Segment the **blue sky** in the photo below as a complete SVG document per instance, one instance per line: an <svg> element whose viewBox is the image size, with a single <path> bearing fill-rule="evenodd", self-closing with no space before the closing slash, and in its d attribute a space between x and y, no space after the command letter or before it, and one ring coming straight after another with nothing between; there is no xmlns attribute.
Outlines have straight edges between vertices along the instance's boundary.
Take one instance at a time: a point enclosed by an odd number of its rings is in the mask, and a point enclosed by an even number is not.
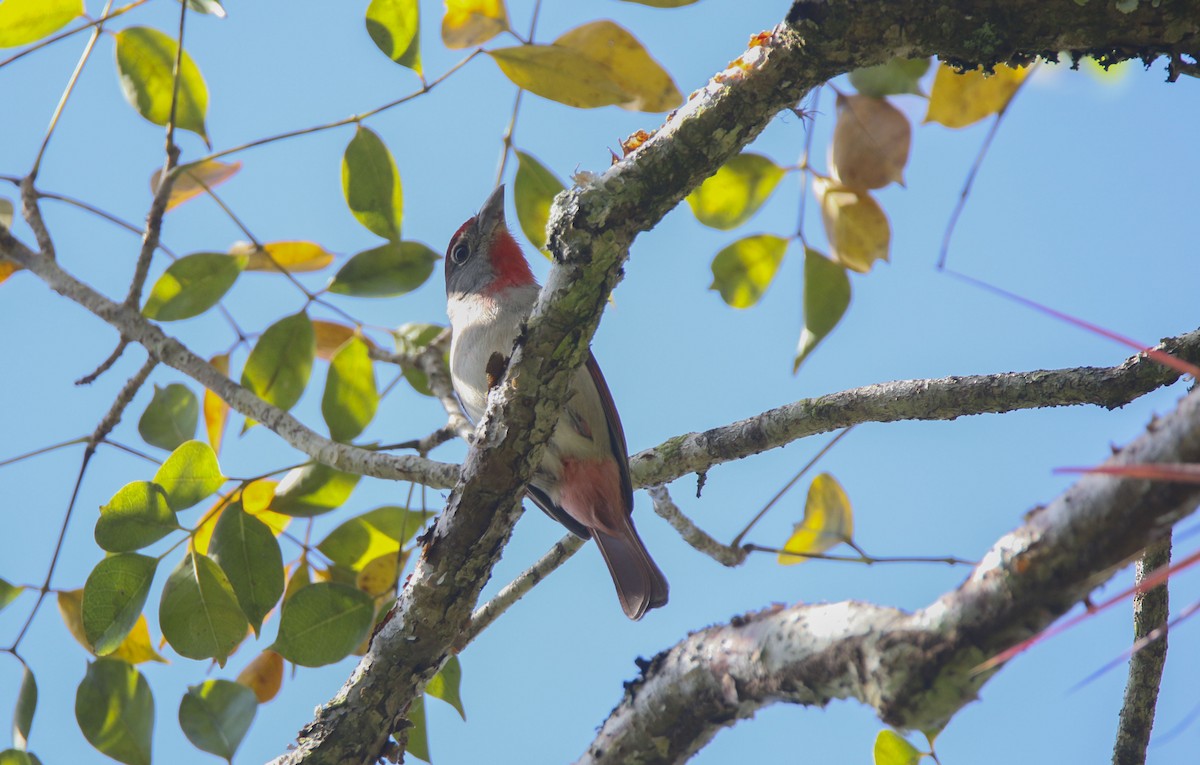
<svg viewBox="0 0 1200 765"><path fill-rule="evenodd" d="M947 218L986 130L916 126L906 186L878 194L893 227L891 262L853 280L854 300L841 324L794 377L790 362L800 328L801 251L794 245L759 306L735 312L709 290L711 256L740 235L795 231L800 177L789 174L762 212L735 233L705 229L682 207L639 239L594 342L634 453L682 433L718 426L800 398L887 380L1119 363L1126 349L940 274L934 268ZM1186 79L1168 86L1161 63L1104 78L1059 67L1039 70L1008 115L956 231L949 261L958 270L1150 343L1194 328L1200 220L1190 212L1200 155L1193 149L1200 83ZM462 654L467 723L439 701L428 704L434 762L560 762L578 757L636 669L632 660L663 650L692 630L774 603L862 600L918 608L961 582L967 570L927 565L876 567L815 563L782 568L766 554L728 571L687 547L638 494L638 527L672 585L671 604L635 624L622 617L598 554L588 546ZM1071 482L1053 467L1097 463L1185 392L1178 384L1115 412L1084 408L860 427L822 461L855 503L858 543L876 555L955 555L971 559ZM218 148L364 111L415 89L417 78L379 54L363 29L364 4L230 4L228 20L190 17L187 47L209 82L209 132ZM1071 688L1128 645L1128 608L1118 608L1024 655L988 684L937 741L943 763L1095 761L1109 756L1124 678L1123 667L1076 691ZM134 351L91 389L70 384L109 353L116 333L25 273L0 286L0 459L88 433L144 356ZM427 96L369 121L394 153L405 185L404 234L438 250L490 193L515 91L492 63L481 57ZM86 199L137 223L150 203L147 179L161 162L162 135L122 100L106 38L82 77L43 165L40 187ZM346 257L378 242L350 216L342 197L339 163L352 126L242 152L245 168L219 191L260 240L311 239ZM610 17L634 32L688 94L740 53L751 35L776 23L782 5L711 0L670 12L609 0L544 6L536 35L543 42L584 21ZM694 762L867 762L879 721L857 703L838 703L823 711L777 705L717 736ZM81 454L76 447L0 470L0 577L30 584L43 576ZM526 96L514 140L565 180L576 170L601 171L621 137L662 119L612 108L582 111ZM74 692L88 660L48 603L22 646L42 691L30 746L47 762L99 760L71 720ZM671 487L680 508L718 539L728 540L827 439L822 436L711 471L701 499L689 477ZM75 38L0 70L0 173L24 174L83 42ZM112 296L123 296L136 251L136 237L63 205L45 202L63 265ZM262 707L236 761L257 762L278 754L354 666L349 661L287 677L280 697ZM79 587L101 555L91 538L96 508L128 481L151 477L150 466L112 450L101 450L87 476L54 585ZM257 652L245 645L223 670L171 656L171 666L142 665L157 699L156 758L181 763L213 761L184 740L174 719L184 688L207 677L231 678ZM1200 667L1196 627L1189 623L1173 634L1158 721L1163 734L1200 705L1190 680ZM242 236L215 205L198 199L169 214L163 240L180 253L226 249ZM243 326L256 330L303 305L300 294L270 275L247 274L226 300ZM445 319L440 268L425 286L398 299L339 302L362 320L384 326ZM442 411L401 384L362 438L395 441L423 435L440 425ZM236 419L221 455L228 472L246 475L294 462L297 455L260 427L238 439ZM485 598L540 556L563 531L534 509L519 524ZM751 147L785 165L795 162L805 142L801 120L784 114ZM408 487L364 480L344 513L317 520L317 537L350 515L402 500ZM221 353L233 340L220 318L205 316L169 327L201 354ZM461 57L439 41L440 3L421 4L426 73L437 76ZM758 525L748 541L781 545L803 511L800 486ZM1200 733L1194 725L1150 750L1154 763L1191 763ZM174 29L176 5L159 1L130 15L127 22ZM833 108L828 91L818 105L814 162L823 167ZM0 643L8 644L33 602L28 594L0 615ZM0 656L0 712L15 699L20 667ZM296 413L321 431L319 369ZM115 437L133 445L149 388L136 398ZM1172 586L1177 609L1200 597L1194 573L1183 573ZM527 31L532 3L511 2L513 25ZM810 242L824 244L815 204L803 224ZM916 122L924 116L924 100L905 96L896 102ZM197 138L181 137L185 160L205 153ZM453 443L432 456L456 461L465 450ZM188 382L162 368L153 383ZM544 278L549 264L534 254L534 271ZM1179 558L1196 544L1188 536L1178 542ZM157 588L148 607L155 637Z"/></svg>

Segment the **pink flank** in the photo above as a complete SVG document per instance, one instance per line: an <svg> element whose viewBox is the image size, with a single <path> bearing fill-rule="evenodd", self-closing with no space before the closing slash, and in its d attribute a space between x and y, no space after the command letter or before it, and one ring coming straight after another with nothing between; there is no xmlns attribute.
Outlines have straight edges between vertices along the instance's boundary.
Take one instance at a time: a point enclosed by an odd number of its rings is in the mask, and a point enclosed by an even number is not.
<svg viewBox="0 0 1200 765"><path fill-rule="evenodd" d="M625 512L617 463L612 458L584 459L564 457L559 492L560 505L575 519L589 528L601 530L613 536L624 537L627 532L623 523L619 520Z"/></svg>
<svg viewBox="0 0 1200 765"><path fill-rule="evenodd" d="M531 270L519 246L508 231L501 226L495 235L492 243L491 262L496 277L486 289L486 294L494 294L509 287L530 285L536 283Z"/></svg>

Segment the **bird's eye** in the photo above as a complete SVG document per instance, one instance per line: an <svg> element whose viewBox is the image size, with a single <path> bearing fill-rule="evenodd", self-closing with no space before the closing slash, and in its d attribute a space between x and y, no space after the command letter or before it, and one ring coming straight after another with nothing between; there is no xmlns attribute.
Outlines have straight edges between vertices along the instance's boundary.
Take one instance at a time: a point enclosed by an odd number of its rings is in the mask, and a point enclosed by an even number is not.
<svg viewBox="0 0 1200 765"><path fill-rule="evenodd" d="M460 265L464 263L470 256L470 251L467 245L463 244L459 244L452 249L451 258L455 264Z"/></svg>

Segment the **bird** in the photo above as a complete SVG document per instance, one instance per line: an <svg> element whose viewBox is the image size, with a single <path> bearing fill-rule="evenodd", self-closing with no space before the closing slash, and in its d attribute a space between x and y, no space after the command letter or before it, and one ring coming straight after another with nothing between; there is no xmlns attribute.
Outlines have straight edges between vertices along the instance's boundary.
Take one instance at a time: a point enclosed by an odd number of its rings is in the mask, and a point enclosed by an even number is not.
<svg viewBox="0 0 1200 765"><path fill-rule="evenodd" d="M632 519L633 499L626 440L613 398L590 348L586 363L575 372L566 401L544 455L527 488L527 495L538 507L578 537L595 540L613 580L622 610L631 620L640 620L648 610L667 604L669 584L641 541ZM445 258L447 313L451 323L450 372L454 389L468 416L477 424L485 412L489 390L501 381L516 340L541 290L520 247L507 228L503 184L492 192L478 213L466 221L450 239Z"/></svg>

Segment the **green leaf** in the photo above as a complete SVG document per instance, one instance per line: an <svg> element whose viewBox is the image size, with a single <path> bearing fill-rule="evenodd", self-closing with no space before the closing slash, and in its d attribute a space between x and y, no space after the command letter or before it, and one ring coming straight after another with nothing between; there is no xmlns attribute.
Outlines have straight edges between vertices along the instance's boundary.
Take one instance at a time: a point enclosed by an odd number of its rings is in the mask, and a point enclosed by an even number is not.
<svg viewBox="0 0 1200 765"><path fill-rule="evenodd" d="M191 318L204 312L217 303L232 286L245 266L247 258L219 253L195 253L183 257L171 264L155 283L141 311L145 317L161 321L171 321Z"/></svg>
<svg viewBox="0 0 1200 765"><path fill-rule="evenodd" d="M133 553L123 553L103 558L89 575L84 588L82 606L82 624L88 641L97 655L106 655L118 648L133 628L142 612L157 568L157 559Z"/></svg>
<svg viewBox="0 0 1200 765"><path fill-rule="evenodd" d="M696 218L705 225L722 230L728 230L744 224L760 209L784 175L784 170L762 155L751 153L743 153L733 158L707 179L686 198Z"/></svg>
<svg viewBox="0 0 1200 765"><path fill-rule="evenodd" d="M427 695L443 700L459 712L461 718L465 721L465 712L460 693L462 673L461 665L457 656L451 655L440 671L427 683L425 690Z"/></svg>
<svg viewBox="0 0 1200 765"><path fill-rule="evenodd" d="M915 765L922 758L922 753L904 738L894 731L889 729L883 729L878 734L874 745L873 754L874 765Z"/></svg>
<svg viewBox="0 0 1200 765"><path fill-rule="evenodd" d="M439 256L426 245L416 242L392 242L356 254L340 269L329 285L329 291L340 294L359 297L392 297L404 294L417 288L428 279Z"/></svg>
<svg viewBox="0 0 1200 765"><path fill-rule="evenodd" d="M290 409L301 397L310 375L315 353L315 334L309 317L304 311L277 321L264 331L247 359L241 379L242 385L268 402L284 410Z"/></svg>
<svg viewBox="0 0 1200 765"><path fill-rule="evenodd" d="M210 679L198 685L190 686L181 700L178 716L180 726L189 741L199 749L231 761L250 726L257 710L257 702L254 692L244 686L232 681L221 679Z"/></svg>
<svg viewBox="0 0 1200 765"><path fill-rule="evenodd" d="M714 279L709 288L719 291L723 300L729 305L736 308L746 308L756 304L773 279L788 245L788 240L774 235L762 234L741 239L721 250L714 258L711 267Z"/></svg>
<svg viewBox="0 0 1200 765"><path fill-rule="evenodd" d="M299 589L283 606L277 640L270 648L297 665L315 667L333 663L349 655L366 637L373 623L374 611L373 598L351 586L329 582L321 582Z"/></svg>
<svg viewBox="0 0 1200 765"><path fill-rule="evenodd" d="M132 552L159 540L179 527L175 514L168 504L165 491L155 483L147 481L137 481L124 485L108 503L100 508L100 515L95 528L95 540L102 549L111 552Z"/></svg>
<svg viewBox="0 0 1200 765"><path fill-rule="evenodd" d="M25 589L23 586L15 586L0 577L0 612L15 600Z"/></svg>
<svg viewBox="0 0 1200 765"><path fill-rule="evenodd" d="M918 81L928 70L931 64L931 59L894 58L884 64L852 70L849 74L849 82L860 94L880 98L890 95L903 94L922 94Z"/></svg>
<svg viewBox="0 0 1200 765"><path fill-rule="evenodd" d="M216 525L209 546L209 554L226 574L243 612L257 635L266 615L282 596L285 582L281 552L275 536L266 524L245 512L240 501L225 507Z"/></svg>
<svg viewBox="0 0 1200 765"><path fill-rule="evenodd" d="M549 212L555 196L565 188L561 181L532 156L517 150L518 168L514 184L514 195L516 211L521 228L526 238L538 249L546 253L546 228L549 218Z"/></svg>
<svg viewBox="0 0 1200 765"><path fill-rule="evenodd" d="M160 628L164 637L181 656L193 659L215 658L222 667L229 655L245 636L249 625L239 605L229 580L217 564L205 555L189 552L171 574L164 587L159 608Z"/></svg>
<svg viewBox="0 0 1200 765"><path fill-rule="evenodd" d="M166 125L170 116L175 87L173 72L178 47L174 39L155 29L138 26L125 29L116 34L116 60L121 86L127 100L144 118L157 125ZM177 127L197 133L209 144L205 124L208 96L204 80L196 64L185 51L181 58L178 98L175 108L175 123Z"/></svg>
<svg viewBox="0 0 1200 765"><path fill-rule="evenodd" d="M14 712L13 729L13 742L16 747L23 750L27 749L30 732L38 700L38 690L36 680L29 667L25 666Z"/></svg>
<svg viewBox="0 0 1200 765"><path fill-rule="evenodd" d="M201 13L214 16L218 18L226 18L226 13L219 0L187 0L188 9Z"/></svg>
<svg viewBox="0 0 1200 765"><path fill-rule="evenodd" d="M406 753L424 761L430 764L431 760L430 755L423 695L419 695L412 701L406 716L411 725L407 730L407 744Z"/></svg>
<svg viewBox="0 0 1200 765"><path fill-rule="evenodd" d="M37 41L57 31L73 19L84 13L84 0L4 0L0 5L0 48L16 47Z"/></svg>
<svg viewBox="0 0 1200 765"><path fill-rule="evenodd" d="M441 325L425 323L407 323L398 327L393 331L397 351L406 354L416 354L430 344L445 328ZM426 396L433 396L426 373L417 368L405 365L402 369L402 373L411 386L419 393Z"/></svg>
<svg viewBox="0 0 1200 765"><path fill-rule="evenodd" d="M371 232L395 242L399 242L402 219L403 196L400 175L393 158L383 141L371 130L360 125L346 149L343 157L342 172L343 191L348 205L355 218Z"/></svg>
<svg viewBox="0 0 1200 765"><path fill-rule="evenodd" d="M281 514L297 517L309 517L322 514L341 506L349 497L361 476L340 471L326 465L317 463L294 469L287 474L277 487L270 509Z"/></svg>
<svg viewBox="0 0 1200 765"><path fill-rule="evenodd" d="M419 10L417 0L372 0L366 12L366 25L368 33L379 49L393 61L418 73L422 72L419 41Z"/></svg>
<svg viewBox="0 0 1200 765"><path fill-rule="evenodd" d="M90 744L102 753L128 765L151 765L151 745L154 717L154 703L150 688L145 678L135 667L119 659L101 658L89 665L85 677L78 687L75 704L75 715L80 728Z"/></svg>
<svg viewBox="0 0 1200 765"><path fill-rule="evenodd" d="M344 522L336 528L316 547L333 562L357 571L372 560L388 554L394 554L406 543L416 535L434 513L411 510L395 506L386 506L369 511Z"/></svg>
<svg viewBox="0 0 1200 765"><path fill-rule="evenodd" d="M36 756L31 753L17 749L10 748L0 752L0 765L41 765L40 761Z"/></svg>
<svg viewBox="0 0 1200 765"><path fill-rule="evenodd" d="M139 421L138 426L139 433L148 444L172 451L188 440L194 437L199 419L199 400L184 384L173 383L163 388L155 387L154 395Z"/></svg>
<svg viewBox="0 0 1200 765"><path fill-rule="evenodd" d="M803 298L804 326L799 340L793 367L794 374L801 364L825 336L836 326L849 306L851 295L851 287L845 268L815 250L806 248L805 257Z"/></svg>
<svg viewBox="0 0 1200 765"><path fill-rule="evenodd" d="M208 445L198 440L191 440L179 445L159 468L152 481L165 490L168 504L177 512L191 507L216 492L226 480L222 474L214 450Z"/></svg>
<svg viewBox="0 0 1200 765"><path fill-rule="evenodd" d="M322 413L334 440L348 442L360 434L374 417L379 401L374 372L366 343L360 337L352 337L335 354L330 365L322 403Z"/></svg>

